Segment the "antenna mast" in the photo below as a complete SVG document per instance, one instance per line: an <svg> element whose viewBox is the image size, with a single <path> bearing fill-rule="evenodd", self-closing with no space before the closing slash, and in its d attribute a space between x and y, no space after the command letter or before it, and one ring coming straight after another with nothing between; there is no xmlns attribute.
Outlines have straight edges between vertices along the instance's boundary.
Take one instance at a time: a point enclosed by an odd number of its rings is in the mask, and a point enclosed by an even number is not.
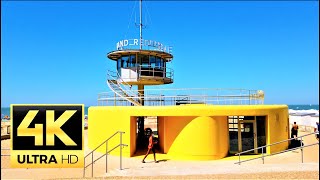
<svg viewBox="0 0 320 180"><path fill-rule="evenodd" d="M140 26L139 24L140 30L140 49L142 49L142 25L143 27L142 22L142 0L140 0Z"/></svg>

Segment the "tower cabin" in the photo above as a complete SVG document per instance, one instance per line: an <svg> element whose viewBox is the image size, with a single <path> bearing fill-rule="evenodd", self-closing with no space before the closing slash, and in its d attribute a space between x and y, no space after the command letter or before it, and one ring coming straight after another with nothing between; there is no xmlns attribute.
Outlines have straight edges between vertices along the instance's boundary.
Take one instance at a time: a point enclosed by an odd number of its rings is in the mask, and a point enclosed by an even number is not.
<svg viewBox="0 0 320 180"><path fill-rule="evenodd" d="M107 56L108 58L117 62L117 72L122 81L130 85L136 85L140 86L147 85L154 85L169 84L173 83L173 75L174 71L171 68L167 67L167 63L171 62L173 58L173 55L167 52L159 50L154 50L132 49L121 49L123 50L118 50L110 52Z"/></svg>

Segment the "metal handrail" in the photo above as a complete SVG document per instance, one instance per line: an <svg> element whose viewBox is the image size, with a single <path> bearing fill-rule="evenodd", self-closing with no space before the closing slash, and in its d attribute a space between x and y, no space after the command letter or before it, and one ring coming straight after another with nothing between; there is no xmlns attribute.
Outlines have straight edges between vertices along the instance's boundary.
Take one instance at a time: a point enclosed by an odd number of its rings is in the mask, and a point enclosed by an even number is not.
<svg viewBox="0 0 320 180"><path fill-rule="evenodd" d="M112 70L107 70L108 77L113 77L113 79L111 79L117 81L117 85L118 84L120 89L122 90L126 90L124 92L130 96L136 96L135 92L132 90L127 88L127 86L131 86L129 84L124 81L121 77L118 72L110 71ZM124 87L121 87L118 81L119 81L120 79L120 81L123 86ZM117 74L115 75L111 75L111 73ZM138 94L139 96L139 92L137 92ZM132 94L130 93L133 92ZM110 80L109 78L108 80Z"/></svg>
<svg viewBox="0 0 320 180"><path fill-rule="evenodd" d="M125 90L126 93L129 92L128 95L131 96L136 96L137 95L140 96L140 94L138 91L136 95L135 93L133 90L127 88L128 86L132 86L130 85L123 80L118 72L117 71L115 72L117 75L117 83L119 79L122 85L127 85L125 86L124 87L126 91ZM119 86L120 86L120 85L118 82ZM122 90L124 89L122 88L121 88ZM130 94L131 93L133 94Z"/></svg>
<svg viewBox="0 0 320 180"><path fill-rule="evenodd" d="M190 92L194 93L188 96L196 98L203 98L205 102L210 102L214 104L225 104L223 103L230 104L263 104L263 96L260 96L259 91L257 90L235 89L225 89L217 88L213 89L195 88L191 88L185 89L187 88L173 89L165 89L160 88L156 89L144 89L144 93L145 105L147 105L147 101L153 98L158 98L162 100L167 100L170 98L175 98L178 96L171 96L177 94L190 94ZM108 93L102 93L98 95L100 96L108 97ZM102 102L108 99L100 99L99 97L98 102ZM109 96L111 101L116 99ZM196 91L197 95L193 92L191 91ZM160 94L157 96L153 95L155 94ZM161 102L157 104L163 105ZM153 99L153 105L155 105ZM174 102L170 100L169 101ZM138 92L140 91L135 91Z"/></svg>
<svg viewBox="0 0 320 180"><path fill-rule="evenodd" d="M202 95L206 95L209 94L205 92L220 92L220 94L215 95L218 97L229 95L244 97L244 96L247 97L259 99L259 98L254 92L258 91L257 90L237 89L230 89L210 88L188 88L168 89L162 89L158 88L160 89L144 89L144 94L145 96L149 94L150 92L153 94L158 94L154 92L158 91L160 95L164 95L166 93L176 92L173 94L177 94L177 92L180 92L187 91L188 93L192 91L196 91L200 94ZM108 92L104 92L97 94L100 95L104 95L108 94L114 91L110 91ZM139 90L130 90L135 93L140 93ZM184 92L184 96L186 93L187 92ZM235 90L236 92L238 94L235 94ZM202 93L198 92L201 91ZM229 92L229 93L227 93L225 92ZM234 92L232 93L230 93L230 92Z"/></svg>
<svg viewBox="0 0 320 180"><path fill-rule="evenodd" d="M215 98L219 98L219 102L221 100L235 98L237 97L242 99L240 100L247 100L249 105L250 104L263 104L263 98L261 98L258 94L258 90L236 89L232 89L210 88L190 88L168 89L164 89L160 88L158 89L144 89L143 93L144 95L144 99L153 98L166 98L180 96L182 95L178 95L178 93L185 94L189 94L190 97L191 96L196 97L200 95L203 96L201 97L206 99ZM110 96L110 92L106 92L102 93L98 93L98 101L101 101L100 96L109 97L110 100L114 100L114 97ZM130 91L134 94L140 93L140 91L138 90L132 90ZM196 92L198 94L194 95L196 94L190 94L192 92ZM136 98L139 97L138 95ZM112 93L114 93L113 90Z"/></svg>
<svg viewBox="0 0 320 180"><path fill-rule="evenodd" d="M319 132L315 132L307 134L298 137L292 138L291 138L277 142L263 146L255 148L238 153L234 154L239 156L239 162L234 163L239 165L243 162L250 161L256 159L262 158L263 163L264 165L264 157L270 156L286 152L291 151L298 149L301 149L302 153L301 152L302 158L302 164L303 162L303 148L319 144L319 142L317 143L312 144L308 145L302 145L303 142L302 137L309 136L315 134L319 134ZM300 143L301 142L299 147L289 149L278 152L271 154L264 155L263 147L264 148L266 148L275 145L285 142L295 139L297 139L299 138L301 139ZM247 160L240 161L240 155L242 154L256 150L259 150L257 149L262 149L262 155L263 156L254 158Z"/></svg>
<svg viewBox="0 0 320 180"><path fill-rule="evenodd" d="M180 95L160 95L162 96L158 95L149 95L144 97L145 98L151 98L164 97L171 98L169 97L184 98L188 98L188 99L192 97L195 98L219 98L223 97L228 98L245 98L250 96L231 95L220 96L208 95L188 95L184 96ZM137 98L140 96L133 96L130 98Z"/></svg>
<svg viewBox="0 0 320 180"><path fill-rule="evenodd" d="M254 98L248 94L237 95L233 94L225 95L205 95L201 94L193 95L163 95L162 93L158 95L152 94L147 94L147 92L144 96L144 101L146 106L149 101L155 102L158 98L159 101L169 101L174 103L170 105L176 105L175 101L180 100L184 97L191 101L197 100L198 101L202 101L207 104L224 104L221 102L224 102L228 104L249 104L247 105L254 104L263 104L263 101L259 98ZM100 93L98 97L98 102L105 101L118 101L118 98L115 96L111 96L111 94L109 93ZM129 97L133 99L138 98L139 97Z"/></svg>
<svg viewBox="0 0 320 180"><path fill-rule="evenodd" d="M245 91L247 92L252 91L254 92L258 90L251 90L239 88L159 88L157 89L145 89L145 91L170 91L174 90L172 91L190 90L222 90L226 91L224 90L228 90L235 91L233 90L240 91ZM100 94L109 93L107 92L101 92L103 93L98 93Z"/></svg>
<svg viewBox="0 0 320 180"><path fill-rule="evenodd" d="M108 77L112 77L114 78L114 76L110 74L112 73L116 73L117 74L116 77L118 79L113 79L112 78L110 82L110 79L108 79L107 83L110 89L112 89L114 93L123 98L127 100L136 105L141 106L141 104L135 100L134 100L135 98L140 99L140 97L136 97L136 94L131 95L132 90L128 90L125 86L123 87L122 88L118 82L119 79L124 83L128 85L130 85L123 81L117 72L115 72L108 70L107 73L108 73ZM113 88L112 87L110 83L111 83L112 80L117 81L117 84L116 85L120 90L121 91L127 95L127 96L123 96ZM128 95L130 97L127 97ZM113 84L115 84L114 82ZM127 90L124 90L125 89Z"/></svg>
<svg viewBox="0 0 320 180"><path fill-rule="evenodd" d="M138 73L141 77L141 72L153 72L153 76L151 77L157 77L159 76L154 76L154 72L162 72L163 74L162 78L168 78L173 80L174 70L172 68L160 66L143 65L139 65L138 68ZM148 70L144 70L141 68L151 68ZM168 77L167 75L168 73Z"/></svg>
<svg viewBox="0 0 320 180"><path fill-rule="evenodd" d="M250 104L249 100L241 98L223 99L224 98L215 99L211 99L205 98L207 99L190 99L189 101L185 101L185 102L189 102L185 104L190 104L193 102L201 102L204 104L210 104L229 105L257 105L262 103L259 103L251 102L251 104ZM177 97L173 97L162 96L164 97L159 96L158 98L144 98L144 106L151 106L153 105L149 103L153 103L158 102L152 106L174 105L172 106L179 105L176 103L181 102L175 98ZM120 103L122 102L121 106L123 106L124 105L122 101L125 101L130 102L126 100L124 100L121 98L100 98L99 97L98 102L115 102ZM131 105L127 103L126 105ZM162 103L162 102L166 102L167 103ZM114 106L117 106L115 103Z"/></svg>
<svg viewBox="0 0 320 180"><path fill-rule="evenodd" d="M241 153L237 153L234 155L238 155L252 151L258 149L256 150L266 147L271 146L285 142L290 141L290 140L299 138L307 136L314 134L316 134L319 132L315 132L307 134L297 137L293 138L291 138L277 142L263 146L248 150L240 152Z"/></svg>
<svg viewBox="0 0 320 180"><path fill-rule="evenodd" d="M269 156L271 156L287 152L299 149L301 149L301 150L306 147L313 146L319 144L319 142L317 143L315 143L307 145L297 147L285 150L271 154L265 154L264 153L263 158ZM234 164L239 164L240 166L240 163L249 161L257 159L262 158L262 156L260 157L256 157L251 159L240 161L242 162L237 162ZM263 160L263 165L264 163L264 158ZM303 162L303 158L302 159L302 164ZM303 156L303 154L301 155Z"/></svg>
<svg viewBox="0 0 320 180"><path fill-rule="evenodd" d="M93 177L93 164L100 159L105 156L106 156L106 173L108 165L107 167L108 154L117 148L120 147L120 170L122 170L122 148L125 146L129 146L127 145L122 143L122 134L126 133L122 131L117 131L107 139L104 141L98 146L90 152L84 157L84 162L83 177L85 177L85 172L86 168L92 165L91 173L91 177ZM110 150L108 152L108 141L112 138L119 133L120 133L120 143L116 146ZM93 152L97 150L97 149L103 145L104 144L106 144L106 153L94 160L93 159ZM91 163L89 163L86 167L85 163L85 159L91 154L91 159L92 159Z"/></svg>

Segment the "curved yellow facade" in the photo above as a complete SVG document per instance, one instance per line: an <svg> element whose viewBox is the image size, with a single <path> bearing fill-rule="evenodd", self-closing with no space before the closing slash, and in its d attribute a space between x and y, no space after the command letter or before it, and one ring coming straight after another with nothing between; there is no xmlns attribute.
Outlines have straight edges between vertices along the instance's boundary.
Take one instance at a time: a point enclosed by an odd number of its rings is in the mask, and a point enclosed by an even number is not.
<svg viewBox="0 0 320 180"><path fill-rule="evenodd" d="M218 117L217 118L207 117L197 117L189 120L176 122L174 121L168 121L166 125L168 128L166 132L168 133L167 136L174 134L176 135L169 150L168 149L168 154L174 157L181 159L195 159L199 160L218 159L224 158L228 153L228 133L226 118L222 119ZM183 125L180 131L176 132L170 127L174 127L177 123Z"/></svg>
<svg viewBox="0 0 320 180"><path fill-rule="evenodd" d="M208 160L220 159L226 157L229 151L229 131L228 116L261 116L265 117L265 127L266 145L289 138L289 134L288 105L182 105L180 106L99 106L89 108L88 135L88 145L90 149L94 149L118 130L126 132L123 136L123 143L129 146L123 149L123 155L129 157L133 156L136 150L137 126L136 118L140 116L158 116L158 126L159 144L161 152L169 155L173 159ZM289 143L282 143L267 149L267 153L274 153L286 149ZM108 142L108 147L111 148L119 144L119 135ZM105 145L97 150L105 153ZM119 149L110 154L119 155Z"/></svg>

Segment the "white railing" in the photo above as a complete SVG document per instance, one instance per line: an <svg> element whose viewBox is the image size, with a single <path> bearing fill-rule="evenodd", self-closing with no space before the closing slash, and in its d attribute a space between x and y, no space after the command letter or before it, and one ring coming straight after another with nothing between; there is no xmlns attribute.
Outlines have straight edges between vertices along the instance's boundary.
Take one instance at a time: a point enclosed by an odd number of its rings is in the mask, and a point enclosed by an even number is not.
<svg viewBox="0 0 320 180"><path fill-rule="evenodd" d="M111 80L117 82L115 85L120 86L118 87L122 90L128 95L132 97L135 97L139 95L139 92L133 91L130 89L131 85L130 85L124 81L118 73L119 72L116 72L108 70L107 73L107 78L109 83L110 81Z"/></svg>
<svg viewBox="0 0 320 180"><path fill-rule="evenodd" d="M170 105L193 104L206 104L229 105L252 105L263 104L264 98L263 94L260 93L262 92L257 90L235 89L210 89L192 88L187 89L144 89L144 95L143 97L145 106L165 106ZM110 105L115 106L119 105L123 106L130 105L130 103L126 103L124 99L118 96L113 92L106 92L98 94L98 105ZM140 92L137 90L131 90L132 94L137 94ZM131 97L134 99L141 98L141 96L136 95L136 97Z"/></svg>
<svg viewBox="0 0 320 180"><path fill-rule="evenodd" d="M174 73L173 69L166 67L157 66L145 65L139 65L137 69L138 76L138 80L141 77L157 78L158 77L162 78L166 78L170 80L170 82L173 82L173 77Z"/></svg>
<svg viewBox="0 0 320 180"><path fill-rule="evenodd" d="M118 96L127 101L128 101L133 104L136 105L140 106L141 105L138 100L141 99L140 96L139 92L134 92L129 88L128 88L130 85L123 81L119 75L118 73L111 71L107 71L108 78L107 83L109 87L113 92L114 93L114 97L117 96Z"/></svg>

